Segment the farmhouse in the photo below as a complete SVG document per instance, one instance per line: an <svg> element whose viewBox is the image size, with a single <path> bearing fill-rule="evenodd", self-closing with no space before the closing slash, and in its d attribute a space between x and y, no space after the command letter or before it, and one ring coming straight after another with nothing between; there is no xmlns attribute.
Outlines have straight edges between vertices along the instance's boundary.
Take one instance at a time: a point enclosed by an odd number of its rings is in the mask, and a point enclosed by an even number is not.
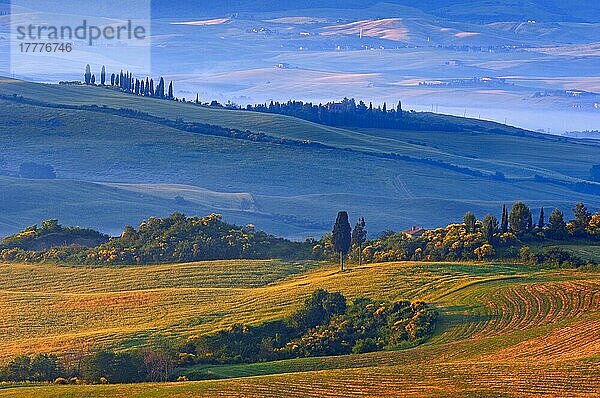
<svg viewBox="0 0 600 398"><path fill-rule="evenodd" d="M411 229L403 231L402 233L412 238L415 238L421 236L425 231L426 230L422 227L418 226L412 226Z"/></svg>

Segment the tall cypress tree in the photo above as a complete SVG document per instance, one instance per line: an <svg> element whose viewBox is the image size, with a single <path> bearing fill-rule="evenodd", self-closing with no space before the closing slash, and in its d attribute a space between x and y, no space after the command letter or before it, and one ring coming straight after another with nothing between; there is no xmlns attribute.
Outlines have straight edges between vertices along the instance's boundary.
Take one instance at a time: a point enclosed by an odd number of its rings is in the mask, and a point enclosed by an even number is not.
<svg viewBox="0 0 600 398"><path fill-rule="evenodd" d="M91 83L91 67L88 63L86 66L85 75L84 73L85 84L88 85Z"/></svg>
<svg viewBox="0 0 600 398"><path fill-rule="evenodd" d="M366 223L363 216L357 222L352 233L351 240L353 245L357 246L358 250L358 254L359 266L362 265L362 245L366 240L367 232L365 228Z"/></svg>
<svg viewBox="0 0 600 398"><path fill-rule="evenodd" d="M542 229L545 227L545 222L544 209L545 208L541 207L539 220L538 222L538 226L541 230Z"/></svg>
<svg viewBox="0 0 600 398"><path fill-rule="evenodd" d="M337 216L336 221L333 228L332 235L332 240L334 251L337 253L339 253L340 259L341 270L344 271L344 260L351 246L351 227L349 223L347 211L340 211Z"/></svg>
<svg viewBox="0 0 600 398"><path fill-rule="evenodd" d="M163 77L160 77L160 79L156 92L156 96L160 98L164 98L165 97L164 92L164 81Z"/></svg>
<svg viewBox="0 0 600 398"><path fill-rule="evenodd" d="M150 84L149 95L153 97L154 97L155 93L154 86L154 82L152 78L150 80Z"/></svg>
<svg viewBox="0 0 600 398"><path fill-rule="evenodd" d="M106 70L104 65L103 64L101 71L101 85L104 86L106 81Z"/></svg>
<svg viewBox="0 0 600 398"><path fill-rule="evenodd" d="M111 86L115 86L115 80L116 78L115 73L112 73L111 76Z"/></svg>
<svg viewBox="0 0 600 398"><path fill-rule="evenodd" d="M493 215L488 214L484 218L482 222L482 230L485 237L488 243L492 243L494 235L498 229L498 220Z"/></svg>
<svg viewBox="0 0 600 398"><path fill-rule="evenodd" d="M508 213L506 207L506 205L503 205L503 208L501 222L501 230L504 234L505 233L508 231Z"/></svg>
<svg viewBox="0 0 600 398"><path fill-rule="evenodd" d="M171 81L168 88L168 99L174 99L173 86L173 82Z"/></svg>

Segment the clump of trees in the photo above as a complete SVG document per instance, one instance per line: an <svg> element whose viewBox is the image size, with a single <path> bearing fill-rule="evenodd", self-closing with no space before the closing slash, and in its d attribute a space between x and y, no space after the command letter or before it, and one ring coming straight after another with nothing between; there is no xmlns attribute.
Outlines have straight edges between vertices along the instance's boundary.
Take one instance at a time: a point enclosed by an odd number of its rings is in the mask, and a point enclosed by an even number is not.
<svg viewBox="0 0 600 398"><path fill-rule="evenodd" d="M39 354L32 357L24 355L14 359L0 369L0 381L7 382L52 382L56 384L77 384L86 383L93 384L130 383L147 381L151 382L175 380L175 368L178 363L177 351L174 344L160 337L152 340L146 348L118 352L107 350L102 350L80 357L75 360L61 360L54 354Z"/></svg>
<svg viewBox="0 0 600 398"><path fill-rule="evenodd" d="M65 375L66 372L62 364L60 364L57 356L50 354L40 354L33 357L23 355L15 358L3 367L0 367L0 381L14 382L29 381L41 382L46 381L53 381L57 378Z"/></svg>
<svg viewBox="0 0 600 398"><path fill-rule="evenodd" d="M362 254L362 248L367 239L366 223L364 217L359 217L353 230L350 225L348 215L346 211L339 211L331 233L326 234L318 241L312 245L312 254L313 258L332 261L339 261L342 272L345 270L345 265L348 255L352 250ZM362 256L358 255L358 263L362 265Z"/></svg>
<svg viewBox="0 0 600 398"><path fill-rule="evenodd" d="M366 298L358 298L349 303L341 293L336 292L332 293L319 289L313 293L295 313L285 320L266 323L258 326L234 325L229 328L215 333L188 339L180 348L180 354L189 364L213 364L257 362L288 358L350 354L418 344L428 338L432 333L437 315L437 311L421 301L413 302L402 300L391 302L373 300Z"/></svg>

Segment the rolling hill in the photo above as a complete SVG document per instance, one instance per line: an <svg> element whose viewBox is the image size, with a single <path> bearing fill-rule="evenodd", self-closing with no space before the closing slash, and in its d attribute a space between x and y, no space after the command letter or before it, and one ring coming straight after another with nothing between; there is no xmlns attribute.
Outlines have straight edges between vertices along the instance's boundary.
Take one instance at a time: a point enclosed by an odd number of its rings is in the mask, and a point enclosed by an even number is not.
<svg viewBox="0 0 600 398"><path fill-rule="evenodd" d="M435 226L459 220L468 209L482 217L486 212L498 213L502 204L524 199L533 207L559 207L568 212L575 202L583 201L592 209L600 208L600 196L580 191L577 183L595 187L589 180L589 170L597 161L598 143L536 134L491 123L455 118L467 128L462 132L349 129L329 127L286 116L196 106L192 104L137 97L97 87L45 85L2 78L0 82L2 139L0 167L4 189L0 193L0 234L7 234L46 218L60 218L63 223L95 228L115 234L126 224L136 224L140 219L180 211L190 214L223 213L228 221L244 224L252 223L269 232L298 239L325 233L340 207L349 210L351 217L365 216L372 235L387 229L403 229L412 225ZM183 120L266 134L270 141L262 142L180 130L168 124L118 113L123 108L170 120ZM30 180L19 178L19 165L30 161L53 166L58 180Z"/></svg>
<svg viewBox="0 0 600 398"><path fill-rule="evenodd" d="M3 312L0 357L9 358L21 353L56 352L66 356L102 346L120 349L138 346L157 333L179 338L223 328L235 322L255 324L287 315L317 288L339 291L351 298L362 296L385 300L401 298L422 299L434 304L441 311L441 320L431 341L412 349L335 357L306 358L264 363L197 367L186 372L215 380L179 383L92 386L0 387L0 396L22 397L95 396L232 396L248 397L269 396L465 396L532 396L542 393L555 396L589 396L599 393L600 310L598 273L567 270L546 270L529 266L501 264L401 263L372 264L339 274L337 267L307 262L255 261L238 260L157 266L87 268L76 267L0 265L0 293Z"/></svg>

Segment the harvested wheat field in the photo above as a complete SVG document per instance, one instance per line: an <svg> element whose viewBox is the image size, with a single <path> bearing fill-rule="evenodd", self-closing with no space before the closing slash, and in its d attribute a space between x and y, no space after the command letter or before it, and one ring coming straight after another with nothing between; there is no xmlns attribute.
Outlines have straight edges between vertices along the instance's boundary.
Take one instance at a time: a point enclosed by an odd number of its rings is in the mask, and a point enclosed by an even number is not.
<svg viewBox="0 0 600 398"><path fill-rule="evenodd" d="M600 274L591 271L549 270L519 265L439 263L384 263L352 268L343 274L331 265L310 262L238 261L205 262L175 265L97 268L42 265L4 265L0 267L1 324L0 355L6 360L22 353L57 353L63 356L104 347L122 350L141 345L158 332L176 338L213 331L238 322L254 324L283 317L292 311L317 288L339 291L351 298L361 296L379 299L421 299L433 303L441 314L433 339L413 349L331 357L305 358L263 363L202 367L217 380L176 383L88 386L3 386L0 396L21 397L35 396L48 397L159 397L196 396L251 397L274 396L297 397L353 396L360 397L400 396L587 396L600 394Z"/></svg>

